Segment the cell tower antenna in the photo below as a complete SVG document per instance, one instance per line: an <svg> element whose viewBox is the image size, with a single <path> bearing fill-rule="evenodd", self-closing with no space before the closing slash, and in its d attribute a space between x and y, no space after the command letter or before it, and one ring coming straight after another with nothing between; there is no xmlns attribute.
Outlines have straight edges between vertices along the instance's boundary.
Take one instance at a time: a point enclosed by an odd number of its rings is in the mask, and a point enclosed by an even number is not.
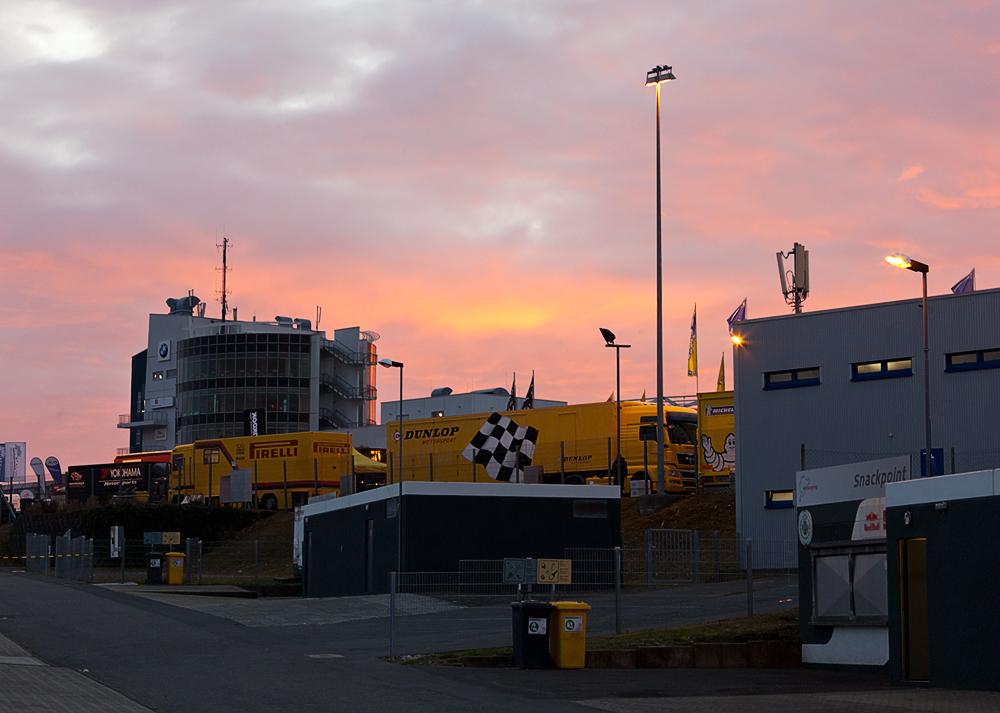
<svg viewBox="0 0 1000 713"><path fill-rule="evenodd" d="M223 239L221 245L217 243L217 248L222 248L222 265L221 269L222 277L222 288L219 294L219 300L221 303L221 318L224 322L229 311L229 307L227 297L230 293L227 287L227 274L228 270L227 261L227 253L229 241L225 234L225 230L223 228ZM220 268L215 269L220 270Z"/></svg>
<svg viewBox="0 0 1000 713"><path fill-rule="evenodd" d="M790 253L777 252L777 260L782 291L786 301L793 309L794 313L799 314L802 310L802 304L809 294L809 269L808 252L802 244L795 243ZM785 259L794 258L793 269L788 271L785 264Z"/></svg>

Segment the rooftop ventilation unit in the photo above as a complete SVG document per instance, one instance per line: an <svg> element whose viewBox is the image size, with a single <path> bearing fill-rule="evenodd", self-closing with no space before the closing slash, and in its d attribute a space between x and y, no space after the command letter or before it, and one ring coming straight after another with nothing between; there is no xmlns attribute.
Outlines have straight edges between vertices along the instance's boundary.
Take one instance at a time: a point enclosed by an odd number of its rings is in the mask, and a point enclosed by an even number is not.
<svg viewBox="0 0 1000 713"><path fill-rule="evenodd" d="M431 397L443 397L451 395L454 391L449 387L444 387L442 388L437 388L433 389L431 393Z"/></svg>
<svg viewBox="0 0 1000 713"><path fill-rule="evenodd" d="M292 328L293 322L292 318L280 316L276 316L275 320L278 325L284 327Z"/></svg>
<svg viewBox="0 0 1000 713"><path fill-rule="evenodd" d="M294 323L297 328L301 330L311 331L311 321L307 319L295 318Z"/></svg>
<svg viewBox="0 0 1000 713"><path fill-rule="evenodd" d="M174 315L192 315L195 307L201 302L199 298L193 295L189 295L182 298L169 298L165 301L170 310L169 314Z"/></svg>

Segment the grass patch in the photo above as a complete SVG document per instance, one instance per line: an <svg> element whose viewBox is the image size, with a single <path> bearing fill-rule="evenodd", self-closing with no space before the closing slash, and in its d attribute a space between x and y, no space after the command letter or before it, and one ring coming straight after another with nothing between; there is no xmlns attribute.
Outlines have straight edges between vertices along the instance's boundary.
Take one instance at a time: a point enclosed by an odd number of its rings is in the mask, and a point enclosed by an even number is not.
<svg viewBox="0 0 1000 713"><path fill-rule="evenodd" d="M591 638L587 638L587 649L594 650L625 649L647 646L687 645L692 643L723 642L744 642L752 640L774 640L799 641L798 609L788 609L754 616L700 624Z"/></svg>
<svg viewBox="0 0 1000 713"><path fill-rule="evenodd" d="M651 630L626 634L587 638L586 645L587 650L606 650L629 649L646 646L689 645L695 643L722 643L766 640L799 641L798 609L788 609L753 616L685 626ZM513 652L511 646L493 649L478 649L443 653L410 658L401 662L410 665L463 666L465 656L510 656Z"/></svg>

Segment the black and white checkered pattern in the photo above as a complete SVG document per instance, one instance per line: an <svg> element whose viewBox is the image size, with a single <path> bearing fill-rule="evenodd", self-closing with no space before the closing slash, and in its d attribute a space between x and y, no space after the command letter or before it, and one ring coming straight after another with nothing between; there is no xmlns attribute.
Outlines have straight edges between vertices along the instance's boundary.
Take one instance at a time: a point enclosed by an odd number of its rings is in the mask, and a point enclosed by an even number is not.
<svg viewBox="0 0 1000 713"><path fill-rule="evenodd" d="M494 411L461 454L469 461L484 465L489 476L495 480L509 482L520 482L520 469L531 464L538 433L536 428L519 426L508 417ZM520 452L520 461L518 464L518 452Z"/></svg>

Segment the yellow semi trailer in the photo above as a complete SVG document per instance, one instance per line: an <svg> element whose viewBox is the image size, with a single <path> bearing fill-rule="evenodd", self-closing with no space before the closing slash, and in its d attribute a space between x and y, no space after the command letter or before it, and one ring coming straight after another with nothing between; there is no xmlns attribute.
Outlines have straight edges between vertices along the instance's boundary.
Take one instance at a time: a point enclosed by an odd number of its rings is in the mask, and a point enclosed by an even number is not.
<svg viewBox="0 0 1000 713"><path fill-rule="evenodd" d="M581 484L594 477L606 477L617 452L616 403L602 402L489 414L474 414L403 421L402 479L430 481L517 480L517 471L529 466L541 468L542 482ZM694 409L666 406L664 410L665 424L665 472L667 492L689 492L694 488L697 414ZM621 404L621 451L627 474L632 477L656 479L656 405L628 400ZM390 479L399 479L399 421L386 423ZM487 432L502 433L492 439L479 435ZM521 468L517 467L519 451Z"/></svg>
<svg viewBox="0 0 1000 713"><path fill-rule="evenodd" d="M309 497L341 490L341 477L356 473L364 486L365 477L376 485L384 468L353 450L351 435L342 433L303 432L275 435L204 440L174 448L172 458L171 489L183 499L220 504L220 477L228 476L233 469L248 469L252 475L254 498L259 507L267 509L288 509L305 503Z"/></svg>
<svg viewBox="0 0 1000 713"><path fill-rule="evenodd" d="M698 394L699 435L698 456L699 481L702 488L718 488L732 485L735 478L735 461L736 449L734 395L733 390L722 392L709 392Z"/></svg>

